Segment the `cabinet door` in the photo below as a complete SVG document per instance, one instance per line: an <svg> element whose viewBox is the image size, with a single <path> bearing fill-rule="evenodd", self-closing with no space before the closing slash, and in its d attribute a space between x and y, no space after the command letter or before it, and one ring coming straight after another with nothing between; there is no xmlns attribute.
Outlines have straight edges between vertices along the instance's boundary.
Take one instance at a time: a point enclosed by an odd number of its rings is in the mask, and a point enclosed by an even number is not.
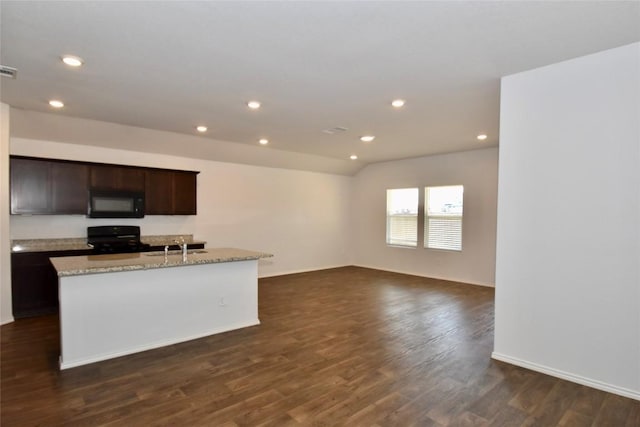
<svg viewBox="0 0 640 427"><path fill-rule="evenodd" d="M44 266L34 266L31 268L16 268L12 269L12 305L13 315L16 319L50 313L54 313L57 308L57 301L53 301L54 297L51 295L55 292L55 298L57 298L57 281L52 282L48 267Z"/></svg>
<svg viewBox="0 0 640 427"><path fill-rule="evenodd" d="M57 277L54 268L49 262L47 253L17 253L11 255L12 261L12 302L13 314L15 318L21 318L56 312L58 306Z"/></svg>
<svg viewBox="0 0 640 427"><path fill-rule="evenodd" d="M167 170L154 170L150 169L145 171L145 215L170 215L174 214L173 205L174 207L174 172Z"/></svg>
<svg viewBox="0 0 640 427"><path fill-rule="evenodd" d="M179 215L196 215L197 211L196 189L197 183L197 174L190 172L182 172L176 171L174 174L174 214Z"/></svg>
<svg viewBox="0 0 640 427"><path fill-rule="evenodd" d="M56 214L86 214L88 201L87 186L88 168L87 164L55 162L51 162L50 168L51 184L51 213Z"/></svg>
<svg viewBox="0 0 640 427"><path fill-rule="evenodd" d="M87 210L89 188L132 191L144 191L146 196L145 209L147 215L195 215L197 211L197 172L141 168L125 166L92 164L78 162L12 157L10 161L11 175L11 214L85 214Z"/></svg>
<svg viewBox="0 0 640 427"><path fill-rule="evenodd" d="M77 163L43 160L12 158L10 162L11 170L11 213L16 214L85 214L87 209L87 180L88 166Z"/></svg>
<svg viewBox="0 0 640 427"><path fill-rule="evenodd" d="M49 260L50 257L88 255L92 254L92 250L74 250L70 251L40 252L11 253L11 278L13 315L16 319L58 312L58 278L55 270Z"/></svg>
<svg viewBox="0 0 640 427"><path fill-rule="evenodd" d="M133 167L124 167L112 165L91 165L90 172L90 187L110 190L145 191L145 174L144 169Z"/></svg>
<svg viewBox="0 0 640 427"><path fill-rule="evenodd" d="M12 158L10 161L11 189L11 214L46 214L51 212L51 186L49 170L49 162L37 160Z"/></svg>

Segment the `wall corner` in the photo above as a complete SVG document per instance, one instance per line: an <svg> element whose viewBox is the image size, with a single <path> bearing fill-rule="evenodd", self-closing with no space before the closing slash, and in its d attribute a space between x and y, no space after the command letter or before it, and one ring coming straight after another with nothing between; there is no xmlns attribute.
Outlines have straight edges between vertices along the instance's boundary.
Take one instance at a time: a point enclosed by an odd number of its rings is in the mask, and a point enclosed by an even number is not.
<svg viewBox="0 0 640 427"><path fill-rule="evenodd" d="M10 106L0 102L0 324L9 323L13 321L12 305L11 284L10 225L9 214L10 210L9 163L10 146L9 135L9 128Z"/></svg>

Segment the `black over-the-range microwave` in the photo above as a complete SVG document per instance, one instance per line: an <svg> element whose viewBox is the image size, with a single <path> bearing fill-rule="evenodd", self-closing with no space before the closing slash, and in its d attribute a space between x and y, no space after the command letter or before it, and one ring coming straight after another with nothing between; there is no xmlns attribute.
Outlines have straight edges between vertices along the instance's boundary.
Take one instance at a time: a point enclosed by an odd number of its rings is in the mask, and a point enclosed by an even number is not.
<svg viewBox="0 0 640 427"><path fill-rule="evenodd" d="M145 211L145 196L143 192L111 190L91 189L89 192L89 203L87 216L91 218L140 218L144 217Z"/></svg>

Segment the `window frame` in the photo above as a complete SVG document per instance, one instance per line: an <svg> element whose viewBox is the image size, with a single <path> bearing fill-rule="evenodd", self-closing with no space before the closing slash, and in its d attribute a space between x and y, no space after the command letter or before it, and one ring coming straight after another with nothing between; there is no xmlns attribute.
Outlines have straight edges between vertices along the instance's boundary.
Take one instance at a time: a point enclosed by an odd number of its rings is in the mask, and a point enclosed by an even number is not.
<svg viewBox="0 0 640 427"><path fill-rule="evenodd" d="M464 185L443 185L425 186L423 191L424 197L424 205L422 210L424 223L422 228L423 238L423 243L422 245L424 249L459 253L463 251L464 208ZM430 189L439 188L444 187L461 187L460 204L460 213L436 214L438 213L431 214L429 209L430 197L429 193ZM431 221L437 221L454 220L458 223L459 235L454 238L459 244L449 247L435 245L430 247L430 229ZM443 230L443 235L439 237L438 242L444 242L451 241L450 236L447 236L447 230Z"/></svg>
<svg viewBox="0 0 640 427"><path fill-rule="evenodd" d="M385 242L387 246L402 248L419 248L419 228L420 206L420 187L404 187L402 188L392 188L386 190L386 233ZM408 213L404 214L392 214L390 211L390 206L391 202L390 198L391 192L400 190L415 190L416 194L415 195L415 214ZM415 240L407 241L409 243L403 243L399 241L402 239L395 238L391 235L392 223L393 218L403 217L401 216L408 217L409 216L415 220L413 226L415 229Z"/></svg>

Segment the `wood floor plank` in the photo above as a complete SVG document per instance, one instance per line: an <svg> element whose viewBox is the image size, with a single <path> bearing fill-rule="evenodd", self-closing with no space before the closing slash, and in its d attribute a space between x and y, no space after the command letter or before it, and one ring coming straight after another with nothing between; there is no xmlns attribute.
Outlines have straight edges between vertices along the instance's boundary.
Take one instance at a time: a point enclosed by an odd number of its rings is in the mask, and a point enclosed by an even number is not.
<svg viewBox="0 0 640 427"><path fill-rule="evenodd" d="M523 391L527 382L537 374L531 371L520 368L506 366L504 367L506 374L505 379L497 384L469 406L469 411L485 419L494 420L501 419L500 413L517 413L506 407L515 394L516 396ZM526 415L522 410L516 410L523 415Z"/></svg>
<svg viewBox="0 0 640 427"><path fill-rule="evenodd" d="M389 414L392 413L410 402L410 400L399 393L396 392L388 394L379 400L369 404L361 409L356 411L344 419L344 425L365 426L370 426L378 424L385 417Z"/></svg>
<svg viewBox="0 0 640 427"><path fill-rule="evenodd" d="M448 425L458 427L490 427L489 421L474 414L466 411L459 414L450 421Z"/></svg>
<svg viewBox="0 0 640 427"><path fill-rule="evenodd" d="M529 414L533 414L536 409L541 405L556 383L554 378L547 376L541 376L537 375L530 378L527 384L525 384L521 391L512 398L508 403L508 404Z"/></svg>
<svg viewBox="0 0 640 427"><path fill-rule="evenodd" d="M557 425L567 411L571 409L573 402L577 393L578 387L574 384L564 381L557 381L552 387L542 401L540 405L537 405L535 410L532 414L537 421L538 425Z"/></svg>
<svg viewBox="0 0 640 427"><path fill-rule="evenodd" d="M601 427L614 425L619 426L623 426L627 421L628 416L635 405L629 405L628 399L620 396L609 394L605 398L593 424L594 427Z"/></svg>
<svg viewBox="0 0 640 427"><path fill-rule="evenodd" d="M640 426L640 401L634 403L629 412L625 426L626 427L635 427Z"/></svg>
<svg viewBox="0 0 640 427"><path fill-rule="evenodd" d="M557 426L568 427L576 427L591 426L594 418L579 412L572 410L567 410L559 421Z"/></svg>
<svg viewBox="0 0 640 427"><path fill-rule="evenodd" d="M602 405L608 393L595 390L585 386L578 386L571 407L572 411L589 416L592 420L596 416Z"/></svg>
<svg viewBox="0 0 640 427"><path fill-rule="evenodd" d="M57 316L23 319L0 327L0 425L5 426L260 426L487 426L640 426L640 402L635 401L492 360L494 289L355 267L347 267L261 279L259 283L259 325L59 372L59 328Z"/></svg>

